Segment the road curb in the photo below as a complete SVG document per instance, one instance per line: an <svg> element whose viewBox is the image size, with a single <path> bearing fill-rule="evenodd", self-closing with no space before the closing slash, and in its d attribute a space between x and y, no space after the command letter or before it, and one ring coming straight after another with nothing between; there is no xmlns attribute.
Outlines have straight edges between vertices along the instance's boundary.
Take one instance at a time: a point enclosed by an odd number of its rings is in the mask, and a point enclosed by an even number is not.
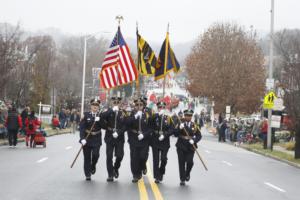
<svg viewBox="0 0 300 200"><path fill-rule="evenodd" d="M288 160L279 158L270 154L261 152L255 149L252 149L248 147L240 146L239 147L252 152L262 155L266 157L268 157L276 160L279 161L283 162L287 164L295 167L300 169L300 164L294 163Z"/></svg>
<svg viewBox="0 0 300 200"><path fill-rule="evenodd" d="M56 131L52 129L48 129L47 131L46 129L47 135L46 137L52 137L50 136L60 135L64 134L71 133L71 129L67 129L58 131ZM8 142L6 138L5 141L0 142L0 146L8 145ZM18 138L18 143L25 142L25 138Z"/></svg>
<svg viewBox="0 0 300 200"><path fill-rule="evenodd" d="M279 158L268 153L264 153L255 149L250 148L245 146L235 146L249 151L250 151L254 153L260 154L260 155L274 159L278 161L284 162L285 163L289 165L300 169L300 164L294 163L290 161L285 159ZM226 144L234 146L234 145L226 143ZM208 131L211 134L215 136L214 134Z"/></svg>

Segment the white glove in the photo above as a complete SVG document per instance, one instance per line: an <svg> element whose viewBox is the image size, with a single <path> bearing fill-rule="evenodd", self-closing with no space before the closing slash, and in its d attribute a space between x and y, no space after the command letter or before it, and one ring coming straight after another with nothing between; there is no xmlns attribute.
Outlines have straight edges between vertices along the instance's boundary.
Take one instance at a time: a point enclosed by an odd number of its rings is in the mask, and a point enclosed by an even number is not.
<svg viewBox="0 0 300 200"><path fill-rule="evenodd" d="M85 146L87 142L85 139L83 139L79 142L84 146Z"/></svg>
<svg viewBox="0 0 300 200"><path fill-rule="evenodd" d="M189 142L192 146L194 144L194 140L192 139L190 139Z"/></svg>
<svg viewBox="0 0 300 200"><path fill-rule="evenodd" d="M144 135L143 134L139 134L138 136L138 140L142 140L144 137Z"/></svg>
<svg viewBox="0 0 300 200"><path fill-rule="evenodd" d="M119 111L119 107L118 106L114 106L112 109L114 112Z"/></svg>
<svg viewBox="0 0 300 200"><path fill-rule="evenodd" d="M138 117L142 117L142 111L138 111L135 115L136 120Z"/></svg>
<svg viewBox="0 0 300 200"><path fill-rule="evenodd" d="M112 134L114 138L117 138L118 137L118 133L116 132L115 132Z"/></svg>
<svg viewBox="0 0 300 200"><path fill-rule="evenodd" d="M165 111L165 109L164 111L163 109L159 111L159 115L164 115Z"/></svg>
<svg viewBox="0 0 300 200"><path fill-rule="evenodd" d="M159 141L165 140L163 139L165 138L164 135L160 135L158 139L159 139Z"/></svg>
<svg viewBox="0 0 300 200"><path fill-rule="evenodd" d="M184 127L184 123L181 123L179 127L181 129L185 128Z"/></svg>

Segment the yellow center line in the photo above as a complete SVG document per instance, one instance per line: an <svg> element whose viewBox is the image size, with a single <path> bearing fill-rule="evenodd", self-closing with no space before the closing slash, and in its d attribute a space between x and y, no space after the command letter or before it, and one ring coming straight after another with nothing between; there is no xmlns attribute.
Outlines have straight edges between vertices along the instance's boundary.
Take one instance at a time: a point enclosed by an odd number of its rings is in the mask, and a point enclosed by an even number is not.
<svg viewBox="0 0 300 200"><path fill-rule="evenodd" d="M159 188L155 182L154 181L151 170L149 162L147 162L147 176L151 186L153 192L156 200L163 200L163 198L160 192Z"/></svg>
<svg viewBox="0 0 300 200"><path fill-rule="evenodd" d="M141 178L138 182L139 193L140 195L140 200L148 200L148 195L144 182L143 178Z"/></svg>

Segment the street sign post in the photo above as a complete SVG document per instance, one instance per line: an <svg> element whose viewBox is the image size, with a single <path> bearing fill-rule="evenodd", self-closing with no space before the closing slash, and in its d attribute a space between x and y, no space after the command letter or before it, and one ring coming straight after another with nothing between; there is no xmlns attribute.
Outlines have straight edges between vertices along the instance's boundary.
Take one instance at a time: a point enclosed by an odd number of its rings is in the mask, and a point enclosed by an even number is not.
<svg viewBox="0 0 300 200"><path fill-rule="evenodd" d="M267 79L266 80L266 87L269 91L270 90L274 89L275 81L272 77L271 79L269 78Z"/></svg>
<svg viewBox="0 0 300 200"><path fill-rule="evenodd" d="M231 112L231 107L230 106L226 106L226 114L230 114Z"/></svg>
<svg viewBox="0 0 300 200"><path fill-rule="evenodd" d="M271 120L271 127L274 128L280 128L281 122L281 116L279 115L272 115Z"/></svg>
<svg viewBox="0 0 300 200"><path fill-rule="evenodd" d="M228 121L230 119L231 107L232 106L226 106L226 115L225 117Z"/></svg>
<svg viewBox="0 0 300 200"><path fill-rule="evenodd" d="M274 110L282 111L285 107L284 108L284 103L282 98L276 98L274 101L273 111Z"/></svg>

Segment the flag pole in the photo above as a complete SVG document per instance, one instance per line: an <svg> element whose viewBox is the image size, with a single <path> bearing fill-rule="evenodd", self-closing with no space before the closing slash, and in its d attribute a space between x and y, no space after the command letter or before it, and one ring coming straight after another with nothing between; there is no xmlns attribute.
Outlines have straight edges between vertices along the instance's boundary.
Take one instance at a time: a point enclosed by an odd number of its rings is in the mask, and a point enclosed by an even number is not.
<svg viewBox="0 0 300 200"><path fill-rule="evenodd" d="M136 22L136 28L137 44L137 63L138 75L141 75L139 74L140 72L140 54L139 45L139 41L138 26L138 22ZM137 77L136 86L137 96L140 97L141 93L140 87L139 76Z"/></svg>
<svg viewBox="0 0 300 200"><path fill-rule="evenodd" d="M123 16L119 15L114 19L116 19L118 23L118 27L117 40L117 45L119 45L119 39L120 25L122 20L124 19ZM120 87L118 87L119 83L119 74L120 76L118 66L116 67L117 73L116 81L117 83L117 87L115 87L116 89ZM118 90L117 93L118 95Z"/></svg>
<svg viewBox="0 0 300 200"><path fill-rule="evenodd" d="M168 56L167 58L168 54L168 40L169 28L169 24L168 22L167 29L167 34L165 46L165 55L164 68L164 72L163 87L163 96L162 98L166 97L165 96L165 92L166 76L166 70L168 59L167 60Z"/></svg>

